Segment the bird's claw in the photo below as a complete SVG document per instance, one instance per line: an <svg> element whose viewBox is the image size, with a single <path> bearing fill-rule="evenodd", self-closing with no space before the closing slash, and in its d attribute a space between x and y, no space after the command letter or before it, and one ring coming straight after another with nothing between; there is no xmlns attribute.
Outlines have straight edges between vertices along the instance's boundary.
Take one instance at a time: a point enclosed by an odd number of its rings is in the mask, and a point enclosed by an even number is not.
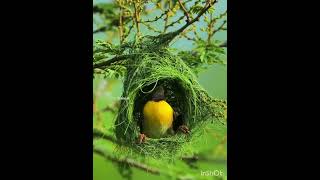
<svg viewBox="0 0 320 180"><path fill-rule="evenodd" d="M189 128L185 125L181 125L181 127L180 125L178 129L185 134L189 134L190 132Z"/></svg>
<svg viewBox="0 0 320 180"><path fill-rule="evenodd" d="M146 135L142 133L140 133L138 138L138 142L140 145L143 141L144 143L146 139Z"/></svg>

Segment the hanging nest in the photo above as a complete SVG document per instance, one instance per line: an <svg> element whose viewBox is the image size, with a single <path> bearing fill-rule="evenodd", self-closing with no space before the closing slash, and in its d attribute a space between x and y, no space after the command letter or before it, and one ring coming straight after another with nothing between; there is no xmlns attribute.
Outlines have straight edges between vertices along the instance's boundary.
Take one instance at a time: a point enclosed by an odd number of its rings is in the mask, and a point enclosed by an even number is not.
<svg viewBox="0 0 320 180"><path fill-rule="evenodd" d="M211 98L205 90L198 83L196 77L192 71L181 58L171 53L165 48L161 48L158 50L149 48L148 51L141 52L136 56L128 61L126 65L127 71L124 82L122 99L115 125L115 130L117 139L124 144L134 150L145 155L160 157L174 156L177 151L183 152L188 150L184 148L187 143L191 143L200 136L204 125L216 119L221 115L224 102ZM166 100L181 116L174 121L173 128L175 131L179 125L184 124L188 126L191 132L188 136L180 132L168 137L157 139L147 138L146 142L140 144L136 142L140 132L140 128L139 124L142 120L142 110L144 105L150 97L154 89L159 85L163 86L165 90Z"/></svg>

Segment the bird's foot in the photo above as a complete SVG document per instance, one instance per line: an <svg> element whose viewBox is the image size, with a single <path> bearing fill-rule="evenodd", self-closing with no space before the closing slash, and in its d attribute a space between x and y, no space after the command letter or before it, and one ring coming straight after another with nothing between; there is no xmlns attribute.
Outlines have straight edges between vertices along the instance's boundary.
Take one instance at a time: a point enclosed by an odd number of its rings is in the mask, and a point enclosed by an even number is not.
<svg viewBox="0 0 320 180"><path fill-rule="evenodd" d="M140 133L138 138L138 142L140 145L143 141L144 143L146 139L146 135L142 133Z"/></svg>
<svg viewBox="0 0 320 180"><path fill-rule="evenodd" d="M184 133L185 134L189 134L190 132L189 128L185 125L180 125L182 126L179 126L178 130Z"/></svg>

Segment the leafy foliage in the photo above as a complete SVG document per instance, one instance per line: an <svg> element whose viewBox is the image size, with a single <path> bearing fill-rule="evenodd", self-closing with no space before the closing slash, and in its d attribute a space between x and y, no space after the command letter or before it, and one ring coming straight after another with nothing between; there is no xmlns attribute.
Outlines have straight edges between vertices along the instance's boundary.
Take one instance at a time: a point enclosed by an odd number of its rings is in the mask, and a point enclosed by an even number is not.
<svg viewBox="0 0 320 180"><path fill-rule="evenodd" d="M94 46L93 51L93 63L97 63L105 61L118 55L124 54L123 53L125 49L120 46L116 46L108 42L98 41L97 41ZM94 71L95 74L103 74L105 78L117 78L124 77L126 70L125 66L121 65L121 62L117 62L110 65L106 68L95 68Z"/></svg>
<svg viewBox="0 0 320 180"><path fill-rule="evenodd" d="M225 65L226 63L223 57L226 54L224 49L218 45L221 43L218 41L213 42L215 43L207 44L204 40L200 40L195 42L196 46L193 50L187 51L179 51L177 56L181 57L190 68L193 69L194 73L197 74L202 70L207 69L208 66L215 64L221 64Z"/></svg>

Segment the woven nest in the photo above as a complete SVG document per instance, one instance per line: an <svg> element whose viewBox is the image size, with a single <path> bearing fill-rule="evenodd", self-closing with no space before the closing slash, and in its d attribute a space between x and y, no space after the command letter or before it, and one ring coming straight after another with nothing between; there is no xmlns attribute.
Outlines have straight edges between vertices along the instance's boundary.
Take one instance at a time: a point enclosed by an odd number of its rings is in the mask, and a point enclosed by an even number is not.
<svg viewBox="0 0 320 180"><path fill-rule="evenodd" d="M205 90L198 83L195 76L190 68L185 64L183 60L167 51L162 49L162 51L152 52L142 54L129 61L127 65L127 73L124 82L123 96L125 99L121 103L115 125L116 136L118 140L130 146L135 150L146 155L161 157L168 155L172 155L178 150L183 151L184 144L189 143L197 137L201 129L205 123L210 122L216 116L215 105L215 100L209 96ZM181 116L174 121L173 128L175 131L179 125L184 124L188 126L191 131L189 135L179 133L165 138L157 139L148 138L145 143L139 144L136 142L140 132L139 122L142 120L142 108L151 95L153 90L161 84L165 89L166 100Z"/></svg>

